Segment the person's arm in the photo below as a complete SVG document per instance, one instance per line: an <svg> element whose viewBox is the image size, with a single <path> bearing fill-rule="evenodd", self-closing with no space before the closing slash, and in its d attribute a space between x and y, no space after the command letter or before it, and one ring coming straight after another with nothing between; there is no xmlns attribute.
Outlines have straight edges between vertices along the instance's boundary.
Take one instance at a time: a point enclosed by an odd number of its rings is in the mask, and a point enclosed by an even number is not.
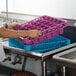
<svg viewBox="0 0 76 76"><path fill-rule="evenodd" d="M26 36L34 38L39 36L40 34L41 36L41 32L37 30L16 30L18 31L10 29L6 29L5 27L1 27L0 30L0 37L9 38L13 38L22 37L26 37Z"/></svg>
<svg viewBox="0 0 76 76"><path fill-rule="evenodd" d="M7 25L8 25L8 29L12 29L16 26L18 25L19 27L19 24L15 22L8 24ZM3 27L6 27L6 25L7 24L3 24Z"/></svg>

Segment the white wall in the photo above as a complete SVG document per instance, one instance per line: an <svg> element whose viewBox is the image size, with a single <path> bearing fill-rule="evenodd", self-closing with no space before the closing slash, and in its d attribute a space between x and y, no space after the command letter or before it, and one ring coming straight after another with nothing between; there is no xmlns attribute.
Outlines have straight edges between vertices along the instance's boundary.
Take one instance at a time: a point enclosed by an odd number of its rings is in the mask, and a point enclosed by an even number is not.
<svg viewBox="0 0 76 76"><path fill-rule="evenodd" d="M76 0L8 0L9 4L9 11L11 12L15 12L29 14L42 15L46 15L44 14L52 16L57 17L67 18L76 19ZM0 0L0 8L1 10L5 10L5 1L7 0Z"/></svg>

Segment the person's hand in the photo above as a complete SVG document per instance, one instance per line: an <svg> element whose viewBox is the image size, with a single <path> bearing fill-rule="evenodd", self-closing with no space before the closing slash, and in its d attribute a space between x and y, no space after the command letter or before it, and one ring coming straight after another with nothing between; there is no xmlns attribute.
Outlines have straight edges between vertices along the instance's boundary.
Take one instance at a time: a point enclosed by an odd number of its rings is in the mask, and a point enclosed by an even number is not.
<svg viewBox="0 0 76 76"><path fill-rule="evenodd" d="M41 31L37 30L29 30L28 32L28 36L32 38L36 38L40 36L42 34Z"/></svg>
<svg viewBox="0 0 76 76"><path fill-rule="evenodd" d="M11 29L18 25L18 24L14 22L9 24L8 23L8 28ZM3 24L4 28L6 24Z"/></svg>

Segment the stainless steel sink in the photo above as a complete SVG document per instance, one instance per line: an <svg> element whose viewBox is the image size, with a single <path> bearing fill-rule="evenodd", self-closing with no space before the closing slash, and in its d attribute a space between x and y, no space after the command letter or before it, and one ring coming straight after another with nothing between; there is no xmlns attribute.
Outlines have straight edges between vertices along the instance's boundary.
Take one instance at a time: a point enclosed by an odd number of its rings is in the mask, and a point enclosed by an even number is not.
<svg viewBox="0 0 76 76"><path fill-rule="evenodd" d="M67 50L60 53L56 54L53 56L53 60L56 61L57 64L69 67L76 68L76 47L72 47L74 48L66 49ZM74 46L75 46L75 45L74 44Z"/></svg>

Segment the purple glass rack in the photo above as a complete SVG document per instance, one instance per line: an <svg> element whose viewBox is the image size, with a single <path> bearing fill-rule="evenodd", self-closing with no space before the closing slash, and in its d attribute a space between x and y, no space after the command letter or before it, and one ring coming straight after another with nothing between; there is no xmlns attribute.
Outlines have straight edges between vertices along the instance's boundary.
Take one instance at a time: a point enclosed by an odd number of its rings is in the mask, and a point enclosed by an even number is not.
<svg viewBox="0 0 76 76"><path fill-rule="evenodd" d="M41 16L37 18L32 20L19 25L20 26L17 26L13 29L16 30L31 30L36 29L41 31L42 33L42 35L37 38L33 38L27 37L22 38L22 37L16 39L18 40L25 44L29 45L32 44L38 44L40 41L47 40L53 37L54 35L63 34L63 30L66 26L67 27L68 24L66 20L64 20L56 18L50 16L44 15L45 16Z"/></svg>

